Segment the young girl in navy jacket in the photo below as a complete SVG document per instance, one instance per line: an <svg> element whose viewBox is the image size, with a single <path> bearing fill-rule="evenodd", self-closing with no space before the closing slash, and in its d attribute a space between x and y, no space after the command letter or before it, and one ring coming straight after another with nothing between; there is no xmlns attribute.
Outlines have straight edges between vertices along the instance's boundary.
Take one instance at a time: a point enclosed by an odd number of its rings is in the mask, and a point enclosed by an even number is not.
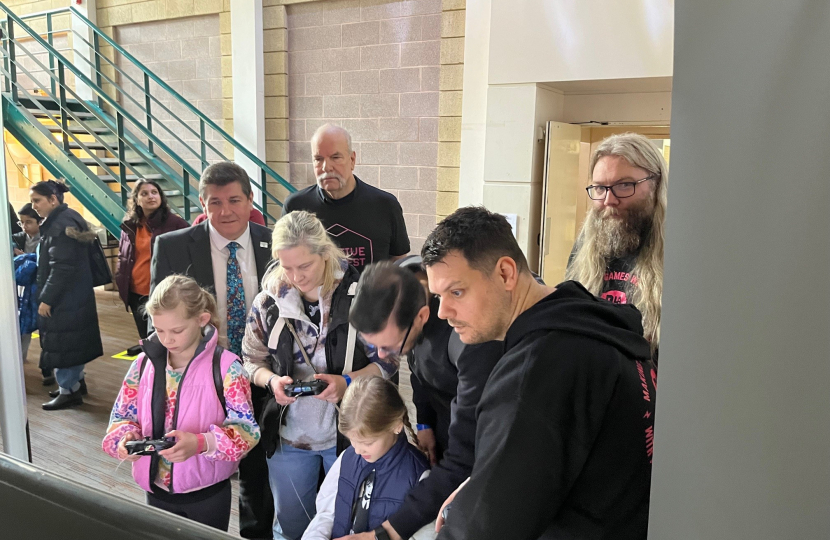
<svg viewBox="0 0 830 540"><path fill-rule="evenodd" d="M336 461L325 478L317 497L317 513L303 536L303 540L330 540L352 535L369 538L387 538L381 524L399 508L409 490L428 474L429 462L421 451L409 441L416 441L410 424L406 407L396 387L392 382L379 377L354 379L347 391L340 407L339 430L350 439L351 444Z"/></svg>
<svg viewBox="0 0 830 540"><path fill-rule="evenodd" d="M160 282L150 296L146 309L153 319L156 332L141 342L143 351L129 368L112 411L102 448L112 457L133 462L133 478L147 493L147 504L222 530L228 530L231 507L231 487L229 478L236 472L240 460L259 441L260 433L253 415L250 387L239 358L231 352L220 347L215 299L189 276L172 275ZM127 453L126 442L145 438L157 439L164 437L175 438L175 445L151 455L141 456Z"/></svg>

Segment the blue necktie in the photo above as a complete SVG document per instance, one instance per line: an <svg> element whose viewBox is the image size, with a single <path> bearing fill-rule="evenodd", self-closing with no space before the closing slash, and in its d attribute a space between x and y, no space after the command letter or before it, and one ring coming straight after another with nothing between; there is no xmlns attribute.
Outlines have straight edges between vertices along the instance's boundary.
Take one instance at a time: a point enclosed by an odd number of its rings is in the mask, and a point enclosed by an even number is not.
<svg viewBox="0 0 830 540"><path fill-rule="evenodd" d="M241 357L242 342L245 330L245 295L239 263L236 253L240 246L235 242L226 244L230 254L227 262L227 315L228 323L227 327L229 350Z"/></svg>

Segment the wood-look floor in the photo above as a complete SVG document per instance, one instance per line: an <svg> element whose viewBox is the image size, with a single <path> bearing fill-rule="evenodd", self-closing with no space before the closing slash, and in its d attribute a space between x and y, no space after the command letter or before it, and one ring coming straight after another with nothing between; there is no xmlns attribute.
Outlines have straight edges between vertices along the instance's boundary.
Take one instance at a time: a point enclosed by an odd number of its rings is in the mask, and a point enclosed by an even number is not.
<svg viewBox="0 0 830 540"><path fill-rule="evenodd" d="M138 342L138 336L132 316L127 312L115 291L96 290L99 320L105 356L86 365L86 379L89 391L82 406L68 410L45 412L40 406L49 399L47 391L56 387L42 387L40 371L37 367L40 350L38 339L33 339L24 368L33 463L48 470L88 486L135 501L144 501L144 492L133 481L129 462L122 465L101 450L101 445L112 406L131 361L111 358ZM234 478L232 513L229 532L238 537L237 483ZM411 389L409 385L409 375L404 365L400 376L402 392L411 409Z"/></svg>

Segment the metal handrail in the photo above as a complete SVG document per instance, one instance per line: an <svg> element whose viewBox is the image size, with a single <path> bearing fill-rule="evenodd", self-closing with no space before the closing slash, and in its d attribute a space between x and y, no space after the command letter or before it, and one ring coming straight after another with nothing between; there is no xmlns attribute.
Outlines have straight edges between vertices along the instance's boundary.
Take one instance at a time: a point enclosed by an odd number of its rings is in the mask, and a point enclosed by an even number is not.
<svg viewBox="0 0 830 540"><path fill-rule="evenodd" d="M72 5L68 9L88 26L97 35L103 39L121 55L140 69L154 82L166 91L209 127L221 135L224 139L267 174L275 179L290 192L296 191L295 187L282 178L279 174L239 143L231 136L158 77L116 42L104 33Z"/></svg>
<svg viewBox="0 0 830 540"><path fill-rule="evenodd" d="M165 130L181 144L195 155L195 157L200 158L200 154L193 149L156 117L151 115L151 118L158 121L158 122ZM127 92L122 92L122 96L129 98L132 102L141 108L141 104L131 95ZM109 83L116 87L121 88L114 81L102 72L100 75ZM116 67L117 70L135 83L135 81L122 71L120 68ZM82 57L88 64L94 67L94 64L89 59ZM171 111L159 102L159 103L169 114L173 115L172 111ZM184 124L194 135L199 136L194 130L185 124Z"/></svg>
<svg viewBox="0 0 830 540"><path fill-rule="evenodd" d="M201 144L204 146L203 150L209 149L221 159L228 161L227 156L210 142L206 140L201 140L204 138L203 134L196 131L170 109L162 102L147 92L146 88L149 86L147 82L143 85L134 79L110 59L98 51L82 36L73 30L73 33L84 43L93 48L93 52L108 62L111 66L143 92L146 98L151 100L169 114L171 118L178 121L180 125L199 139ZM115 87L121 89L123 95L131 99L141 110L145 112L145 118L154 120L159 124L180 143L193 153L196 157L204 160L204 156L182 140L167 127L162 120L150 112L151 107L148 106L142 107L140 103L127 92L123 92L123 88L103 73L98 74ZM82 57L88 64L93 65L89 59Z"/></svg>
<svg viewBox="0 0 830 540"><path fill-rule="evenodd" d="M118 179L122 173L117 174L105 163L80 139L72 132L68 130L62 130L64 148L68 149L68 138L71 137L80 148L113 178ZM67 113L71 116L73 121L78 124L99 143L107 148L113 146L102 139L95 130L90 128L83 119L70 109L62 107L61 116ZM35 105L48 119L57 124L62 123L36 100L32 100ZM119 164L119 168L128 168L140 179L146 177L128 161L123 161ZM10 39L40 66L45 68L32 52L16 40ZM122 135L118 141L127 144L134 153L140 156L142 153L140 149ZM106 124L110 119L99 114L94 108L88 110L99 121ZM122 180L121 185L122 204L126 204L126 200L128 188ZM145 163L155 169L157 173L164 175L164 171L148 159ZM74 90L61 83L62 90L70 92L80 102L80 98ZM10 80L13 85L20 86L18 82L11 79L10 74L4 69L0 67L0 71ZM50 93L44 87L43 91L55 102L62 101L59 97ZM32 80L31 73L21 65L17 65L19 69ZM58 78L50 70L44 70L53 78ZM188 206L191 201L185 201Z"/></svg>
<svg viewBox="0 0 830 540"><path fill-rule="evenodd" d="M36 32L21 22L21 20L47 16L47 36L51 50L52 34L59 33L51 29L51 17L66 14L76 17L93 31L93 44L73 28L68 30L94 52L94 63L84 55L78 55L92 67L97 80L93 83L61 54L54 54L79 80L92 89L100 106L103 107L105 102L132 124L146 137L150 151L157 145L181 166L186 176L197 179L200 175L189 163L173 152L152 132L152 123L158 124L197 159L201 161L203 168L207 166L207 151L221 159L228 160L223 152L204 136L207 126L260 169L259 179L252 179L252 184L262 191L262 204L256 204L268 218L267 206L272 202L282 207L282 202L267 190L267 184L270 178L292 193L297 190L268 165L258 158L184 98L73 7L45 11L18 17L3 6L8 18L27 31L30 36L48 51L41 36L42 32ZM199 133L150 93L149 81L153 82L200 121ZM104 40L116 52L139 69L144 75L144 85L134 79L99 50L99 38ZM150 110L152 102L169 115L169 119L176 122L199 139L200 152L184 141ZM145 107L134 97L101 71L100 61L101 57L145 95ZM144 113L146 126L128 113L102 88L102 78L123 94ZM50 53L50 66L54 57ZM102 119L106 126L112 124Z"/></svg>
<svg viewBox="0 0 830 540"><path fill-rule="evenodd" d="M147 129L99 87L92 82L61 54L55 51L38 35L30 29L13 13L4 5L0 2L0 10L5 11L8 17L19 27L28 31L29 35L42 47L58 58L58 66L69 70L79 80L87 86L100 98L104 100L119 114L140 130L146 137L157 145L168 155L174 158L179 157L151 132ZM179 158L179 164L185 172L182 184L177 186L185 196L185 201L189 200L189 193L190 189L188 177L198 178L198 173L188 164ZM111 130L115 131L117 127L112 125L111 119L97 114L92 107L88 109ZM15 80L15 71L18 67L15 59L8 59L13 70L9 70L9 80ZM13 42L17 46L21 46L14 38L13 34L9 33L4 36L4 40ZM63 81L59 81L62 92L67 89L80 99ZM189 214L190 203L185 202L185 213ZM69 130L63 125L63 131L66 136ZM170 178L174 183L178 184L178 179ZM13 97L16 99L16 92L12 91ZM28 53L27 48L22 48ZM54 73L49 75L54 78Z"/></svg>

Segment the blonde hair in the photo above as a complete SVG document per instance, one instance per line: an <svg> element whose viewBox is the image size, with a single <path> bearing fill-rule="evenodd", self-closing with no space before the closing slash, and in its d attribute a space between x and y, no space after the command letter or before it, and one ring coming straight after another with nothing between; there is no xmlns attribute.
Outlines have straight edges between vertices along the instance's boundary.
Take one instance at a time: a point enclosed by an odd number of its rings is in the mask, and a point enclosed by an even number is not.
<svg viewBox="0 0 830 540"><path fill-rule="evenodd" d="M634 133L624 133L610 136L600 143L590 160L590 175L600 159L607 156L620 156L632 165L648 171L654 179L654 206L651 226L641 244L632 272L639 280L636 286L631 287L631 303L642 312L644 335L651 342L652 353L659 347L660 334L661 302L663 283L664 229L667 201L668 168L663 156L648 138ZM580 282L594 295L600 295L607 262L596 246L597 238L594 220L586 219L577 239L575 255L566 272L566 278Z"/></svg>
<svg viewBox="0 0 830 540"><path fill-rule="evenodd" d="M342 434L353 433L360 437L372 437L393 431L398 424L402 423L411 443L417 445L417 439L411 426L406 406L396 387L392 382L377 376L356 378L348 388L341 403L338 428Z"/></svg>
<svg viewBox="0 0 830 540"><path fill-rule="evenodd" d="M304 245L313 255L321 255L324 259L325 267L322 288L322 295L327 295L335 289L337 281L337 274L343 263L347 261L347 257L343 252L331 239L320 220L312 213L304 211L294 211L285 215L275 224L272 236L272 255L275 260L279 260L278 251ZM276 291L281 282L289 282L281 265L275 265L263 278L262 286L264 290Z"/></svg>
<svg viewBox="0 0 830 540"><path fill-rule="evenodd" d="M179 305L184 305L187 319L195 318L206 312L210 314L210 323L218 330L220 326L215 300L212 294L200 287L194 279L188 276L174 274L165 278L155 287L150 296L145 307L145 312L152 316L164 311L176 310Z"/></svg>

